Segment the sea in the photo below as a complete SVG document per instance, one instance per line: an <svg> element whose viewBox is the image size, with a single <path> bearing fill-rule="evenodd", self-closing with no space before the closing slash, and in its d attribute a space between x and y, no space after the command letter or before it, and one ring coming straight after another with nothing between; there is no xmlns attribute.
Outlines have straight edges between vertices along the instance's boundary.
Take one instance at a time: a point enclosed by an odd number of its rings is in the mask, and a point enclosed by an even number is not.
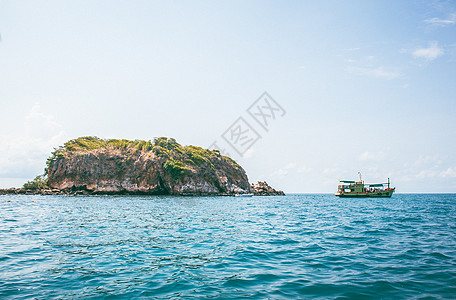
<svg viewBox="0 0 456 300"><path fill-rule="evenodd" d="M302 299L456 299L456 194L394 194L392 198L341 199L329 194L291 194L286 196L218 197L124 196L0 196L0 299Z"/></svg>

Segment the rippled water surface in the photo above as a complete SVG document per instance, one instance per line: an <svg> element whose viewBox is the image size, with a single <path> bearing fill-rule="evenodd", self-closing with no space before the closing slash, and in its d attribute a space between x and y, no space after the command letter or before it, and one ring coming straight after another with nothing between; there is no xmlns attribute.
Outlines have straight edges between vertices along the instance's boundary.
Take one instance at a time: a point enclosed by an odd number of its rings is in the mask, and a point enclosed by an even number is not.
<svg viewBox="0 0 456 300"><path fill-rule="evenodd" d="M281 197L260 197L244 198L222 197L79 197L57 196L0 196L0 298L167 298L256 298L353 299L456 299L456 195L396 195L389 199L340 199L330 195L292 195Z"/></svg>

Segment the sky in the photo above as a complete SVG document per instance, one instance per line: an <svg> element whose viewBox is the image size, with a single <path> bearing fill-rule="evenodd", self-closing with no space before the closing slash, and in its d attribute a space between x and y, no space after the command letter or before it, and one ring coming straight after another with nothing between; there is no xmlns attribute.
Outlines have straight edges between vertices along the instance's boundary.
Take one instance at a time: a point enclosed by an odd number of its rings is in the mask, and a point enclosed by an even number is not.
<svg viewBox="0 0 456 300"><path fill-rule="evenodd" d="M216 146L241 164L252 182L260 180L288 193L331 193L336 191L339 179L355 180L360 172L366 182L384 182L389 176L398 193L456 193L456 1L30 1L0 1L0 188L19 186L43 172L46 159L52 150L68 140L82 136L96 136L103 138L151 139L163 136L174 138L183 145Z"/></svg>

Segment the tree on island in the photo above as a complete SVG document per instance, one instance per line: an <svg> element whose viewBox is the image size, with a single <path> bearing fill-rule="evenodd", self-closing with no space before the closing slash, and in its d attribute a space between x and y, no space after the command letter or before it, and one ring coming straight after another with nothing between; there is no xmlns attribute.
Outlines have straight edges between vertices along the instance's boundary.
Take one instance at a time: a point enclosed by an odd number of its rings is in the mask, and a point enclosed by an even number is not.
<svg viewBox="0 0 456 300"><path fill-rule="evenodd" d="M32 180L25 183L22 188L28 190L37 190L44 189L48 188L47 184L47 180L46 175L38 175Z"/></svg>

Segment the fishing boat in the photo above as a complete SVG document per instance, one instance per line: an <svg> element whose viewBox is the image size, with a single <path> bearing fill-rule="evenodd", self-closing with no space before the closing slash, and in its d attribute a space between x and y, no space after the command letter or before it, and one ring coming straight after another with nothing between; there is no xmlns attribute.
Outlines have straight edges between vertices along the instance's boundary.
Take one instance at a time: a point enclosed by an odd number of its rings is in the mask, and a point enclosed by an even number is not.
<svg viewBox="0 0 456 300"><path fill-rule="evenodd" d="M244 194L236 194L235 197L251 197L255 195L250 193L246 193Z"/></svg>
<svg viewBox="0 0 456 300"><path fill-rule="evenodd" d="M390 181L389 177L386 183L367 184L361 179L361 175L359 172L360 179L359 181L339 180L340 184L336 193L335 192L335 196L342 197L391 197L395 190L395 187L390 187Z"/></svg>

